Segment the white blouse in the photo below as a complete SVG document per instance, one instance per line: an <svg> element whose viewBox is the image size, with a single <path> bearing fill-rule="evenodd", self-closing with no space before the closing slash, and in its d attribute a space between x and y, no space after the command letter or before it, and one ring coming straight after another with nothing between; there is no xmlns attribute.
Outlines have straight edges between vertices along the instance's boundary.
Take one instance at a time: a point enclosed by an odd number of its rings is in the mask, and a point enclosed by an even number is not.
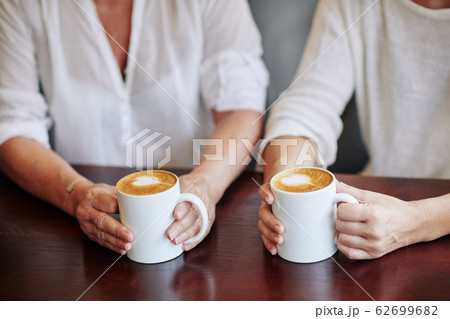
<svg viewBox="0 0 450 319"><path fill-rule="evenodd" d="M0 144L15 136L27 136L50 148L49 130L52 126L52 145L56 152L71 163L80 164L123 166L127 164L126 146L128 141L142 131L140 142L158 146L158 139L151 141L151 134L159 133L160 147L154 157L154 163L164 157L169 147L172 159L165 167L193 167L193 138L206 139L213 130L212 109L220 112L247 109L263 112L268 75L262 60L261 39L245 0L134 0L129 54L124 81L92 0L2 0L0 4Z"/></svg>

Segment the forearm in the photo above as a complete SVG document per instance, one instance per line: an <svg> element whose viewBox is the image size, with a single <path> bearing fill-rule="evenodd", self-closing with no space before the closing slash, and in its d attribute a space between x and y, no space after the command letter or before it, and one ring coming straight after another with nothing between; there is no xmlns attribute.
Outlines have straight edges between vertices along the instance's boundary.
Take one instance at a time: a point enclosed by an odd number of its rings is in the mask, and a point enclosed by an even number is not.
<svg viewBox="0 0 450 319"><path fill-rule="evenodd" d="M240 173L245 169L254 150L254 146L260 137L263 120L260 113L253 111L238 111L231 112L222 118L217 124L213 132L209 138L218 141L222 141L222 145L209 145L205 146L202 152L200 163L192 172L206 177L211 185L216 202L221 198L225 190Z"/></svg>
<svg viewBox="0 0 450 319"><path fill-rule="evenodd" d="M54 152L47 149L36 141L22 137L17 137L9 140L0 146L0 167L3 172L20 187L37 197L54 205L73 216L73 212L68 208L69 193L65 190L66 186L76 181L84 179L69 164Z"/></svg>
<svg viewBox="0 0 450 319"><path fill-rule="evenodd" d="M266 164L264 167L264 183L268 183L274 175L283 170L295 167L308 165L309 166L314 166L318 164L315 159L318 159L318 151L316 145L309 139L305 137L281 136L269 143L265 149L263 154L263 158ZM305 155L309 157L308 160L304 158L301 158Z"/></svg>
<svg viewBox="0 0 450 319"><path fill-rule="evenodd" d="M445 195L412 202L418 207L419 214L417 230L417 236L413 242L430 241L446 235L450 234L450 193Z"/></svg>

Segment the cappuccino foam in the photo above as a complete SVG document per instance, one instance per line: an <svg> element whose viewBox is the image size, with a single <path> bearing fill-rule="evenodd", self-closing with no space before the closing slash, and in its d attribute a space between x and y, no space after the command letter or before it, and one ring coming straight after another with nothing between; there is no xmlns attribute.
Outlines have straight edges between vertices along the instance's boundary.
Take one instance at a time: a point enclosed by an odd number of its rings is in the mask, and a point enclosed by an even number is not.
<svg viewBox="0 0 450 319"><path fill-rule="evenodd" d="M177 177L172 173L166 171L158 170L149 170L145 171L133 173L124 177L118 182L116 186L119 191L126 194L131 195L148 195L160 193L165 191L173 187L177 182Z"/></svg>
<svg viewBox="0 0 450 319"><path fill-rule="evenodd" d="M308 192L317 190L325 187L329 185L333 180L333 176L328 172L324 170L313 168L295 168L278 174L273 178L272 183L274 187L280 190L288 192Z"/></svg>

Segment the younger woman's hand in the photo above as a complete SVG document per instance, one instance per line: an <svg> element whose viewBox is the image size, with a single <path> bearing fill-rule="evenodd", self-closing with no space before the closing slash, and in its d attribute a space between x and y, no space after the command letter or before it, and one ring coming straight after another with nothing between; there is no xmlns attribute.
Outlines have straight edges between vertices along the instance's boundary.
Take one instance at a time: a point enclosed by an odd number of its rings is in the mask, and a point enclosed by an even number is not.
<svg viewBox="0 0 450 319"><path fill-rule="evenodd" d="M277 254L277 245L281 245L284 241L284 239L282 235L284 231L284 227L280 220L276 218L272 211L271 205L272 205L274 201L274 197L270 189L270 184L266 183L261 186L258 192L261 199L261 205L259 211L259 218L258 227L264 244L267 250L273 255Z"/></svg>
<svg viewBox="0 0 450 319"><path fill-rule="evenodd" d="M352 187L338 181L336 191L349 194L355 197L361 204L341 203L337 210L337 221L336 225L337 233L337 245L339 250L350 259L371 259L378 258L388 253L400 248L417 242L416 235L420 231L417 227L420 220L420 212L415 202L407 202L384 194L362 190Z"/></svg>

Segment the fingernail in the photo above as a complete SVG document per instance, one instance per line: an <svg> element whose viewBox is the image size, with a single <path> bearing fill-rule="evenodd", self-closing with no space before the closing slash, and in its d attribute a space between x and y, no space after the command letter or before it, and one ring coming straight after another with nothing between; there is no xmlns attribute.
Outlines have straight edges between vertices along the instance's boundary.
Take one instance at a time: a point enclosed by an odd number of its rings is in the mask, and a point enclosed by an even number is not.
<svg viewBox="0 0 450 319"><path fill-rule="evenodd" d="M121 235L123 240L126 241L130 241L130 243L133 239L133 234L128 231L130 230L126 229L124 231L123 229Z"/></svg>
<svg viewBox="0 0 450 319"><path fill-rule="evenodd" d="M272 248L270 252L272 255L276 255L276 251L273 247L273 250Z"/></svg>
<svg viewBox="0 0 450 319"><path fill-rule="evenodd" d="M177 245L182 244L189 238L186 238L186 235L182 233L180 236L177 231L177 236L175 238L174 243Z"/></svg>
<svg viewBox="0 0 450 319"><path fill-rule="evenodd" d="M280 225L276 225L275 227L275 231L279 234L281 234L281 231L282 229Z"/></svg>
<svg viewBox="0 0 450 319"><path fill-rule="evenodd" d="M132 244L131 243L127 243L125 246L125 250L128 251L132 248Z"/></svg>
<svg viewBox="0 0 450 319"><path fill-rule="evenodd" d="M176 230L172 231L169 235L170 240L172 241L178 236L178 232L179 231Z"/></svg>
<svg viewBox="0 0 450 319"><path fill-rule="evenodd" d="M185 215L185 211L183 210L178 210L176 213L176 218L178 219L182 219Z"/></svg>
<svg viewBox="0 0 450 319"><path fill-rule="evenodd" d="M282 244L282 237L281 236L277 236L276 241L277 244L280 245Z"/></svg>

